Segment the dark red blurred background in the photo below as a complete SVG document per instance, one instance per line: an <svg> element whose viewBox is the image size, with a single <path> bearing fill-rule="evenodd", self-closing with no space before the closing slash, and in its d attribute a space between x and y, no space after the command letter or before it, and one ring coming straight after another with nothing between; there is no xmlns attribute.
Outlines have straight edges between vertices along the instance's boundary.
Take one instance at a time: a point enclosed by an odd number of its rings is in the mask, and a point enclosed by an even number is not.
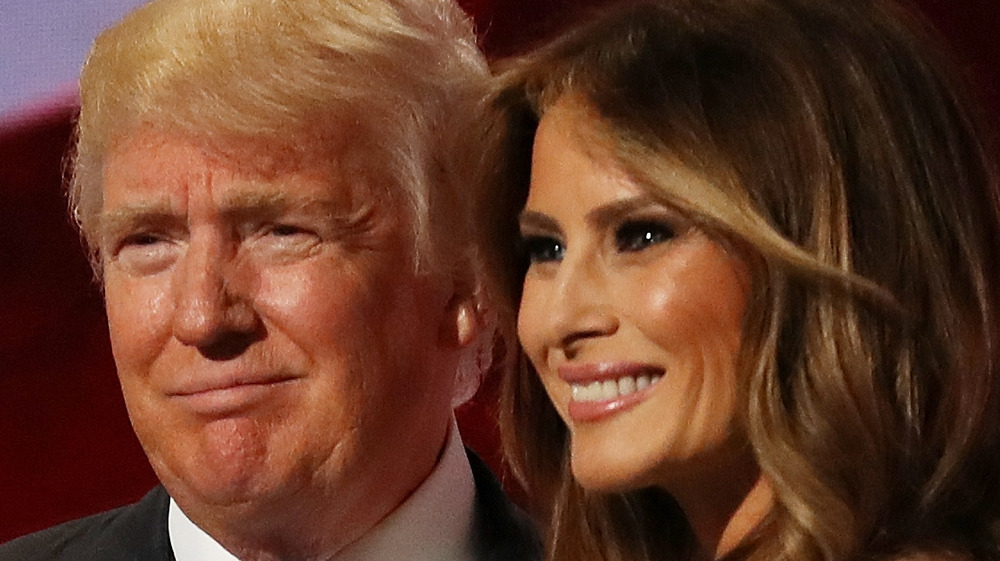
<svg viewBox="0 0 1000 561"><path fill-rule="evenodd" d="M74 104L71 100L41 108L13 123L0 123L0 542L55 523L137 500L156 482L130 427L114 372L100 295L92 279L79 241L65 214L62 187L62 160L71 132ZM917 4L958 51L963 70L978 87L995 131L1000 120L1000 52L995 45L1000 28L1000 4L994 0L920 0ZM584 6L600 4L605 0L460 0L476 20L484 50L493 58L519 51L566 20L571 12ZM496 468L501 469L493 418L496 380L488 380L484 390L460 412L460 424L468 442Z"/></svg>

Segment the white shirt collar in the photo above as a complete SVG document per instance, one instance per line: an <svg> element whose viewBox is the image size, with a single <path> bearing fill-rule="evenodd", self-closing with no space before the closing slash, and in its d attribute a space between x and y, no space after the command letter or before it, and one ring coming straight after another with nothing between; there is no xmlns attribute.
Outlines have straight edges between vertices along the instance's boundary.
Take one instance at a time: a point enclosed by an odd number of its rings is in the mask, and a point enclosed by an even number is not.
<svg viewBox="0 0 1000 561"><path fill-rule="evenodd" d="M226 550L217 542L192 522L183 512L171 497L169 505L168 518L168 528L170 543L176 561L239 561L236 557Z"/></svg>
<svg viewBox="0 0 1000 561"><path fill-rule="evenodd" d="M470 561L475 558L472 540L475 502L475 487L471 470L457 427L453 421L441 458L426 480L398 507L369 532L340 552L330 561ZM169 537L176 561L239 561L235 557L191 521L171 498L168 516Z"/></svg>

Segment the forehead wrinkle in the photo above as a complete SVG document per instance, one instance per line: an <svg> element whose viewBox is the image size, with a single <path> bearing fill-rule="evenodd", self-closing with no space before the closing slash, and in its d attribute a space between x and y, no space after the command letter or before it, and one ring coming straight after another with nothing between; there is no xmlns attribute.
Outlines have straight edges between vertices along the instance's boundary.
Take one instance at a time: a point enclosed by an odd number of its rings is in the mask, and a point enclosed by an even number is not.
<svg viewBox="0 0 1000 561"><path fill-rule="evenodd" d="M188 208L179 209L174 197L168 192L160 192L152 197L143 197L138 200L128 201L118 205L112 210L103 209L99 215L99 229L103 232L113 232L143 224L160 223L167 221L185 222L188 218ZM240 190L231 193L226 191L217 207L220 214L243 214L257 210L280 210L289 206L286 194L280 191L247 190ZM203 180L209 184L213 183L210 175Z"/></svg>

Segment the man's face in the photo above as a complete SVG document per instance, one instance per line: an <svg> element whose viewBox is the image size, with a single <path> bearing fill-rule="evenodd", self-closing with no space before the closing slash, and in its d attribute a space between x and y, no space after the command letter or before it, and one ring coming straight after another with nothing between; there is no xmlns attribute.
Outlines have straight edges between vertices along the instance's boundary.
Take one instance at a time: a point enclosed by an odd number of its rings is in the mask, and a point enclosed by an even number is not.
<svg viewBox="0 0 1000 561"><path fill-rule="evenodd" d="M456 328L456 303L448 280L414 272L408 230L370 154L352 144L297 159L301 164L277 166L285 155L263 148L214 154L180 137L140 130L114 145L105 166L103 204L99 234L112 345L126 402L137 434L157 474L185 510L216 507L241 508L255 516L275 511L315 516L310 501L317 500L361 526L369 525L402 500L432 468L449 425L456 356L468 333Z"/></svg>

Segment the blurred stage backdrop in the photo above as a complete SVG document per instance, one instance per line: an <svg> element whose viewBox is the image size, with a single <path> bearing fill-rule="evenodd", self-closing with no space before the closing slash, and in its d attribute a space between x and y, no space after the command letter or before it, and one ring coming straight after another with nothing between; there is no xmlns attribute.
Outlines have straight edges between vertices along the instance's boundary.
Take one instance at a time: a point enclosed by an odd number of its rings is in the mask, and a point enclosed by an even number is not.
<svg viewBox="0 0 1000 561"><path fill-rule="evenodd" d="M76 104L74 80L92 36L141 0L3 0L0 10L0 542L52 524L137 500L156 482L129 425L114 372L100 294L93 283L79 240L64 212L62 159L71 134ZM1000 119L1000 51L995 44L1000 28L1000 4L994 0L920 0L915 3L949 39L959 54L965 72L976 82L996 127ZM459 0L476 21L484 50L493 58L517 52L555 28L576 10L605 0ZM492 418L497 380L489 380L479 395L459 412L463 435L498 470L502 470Z"/></svg>

